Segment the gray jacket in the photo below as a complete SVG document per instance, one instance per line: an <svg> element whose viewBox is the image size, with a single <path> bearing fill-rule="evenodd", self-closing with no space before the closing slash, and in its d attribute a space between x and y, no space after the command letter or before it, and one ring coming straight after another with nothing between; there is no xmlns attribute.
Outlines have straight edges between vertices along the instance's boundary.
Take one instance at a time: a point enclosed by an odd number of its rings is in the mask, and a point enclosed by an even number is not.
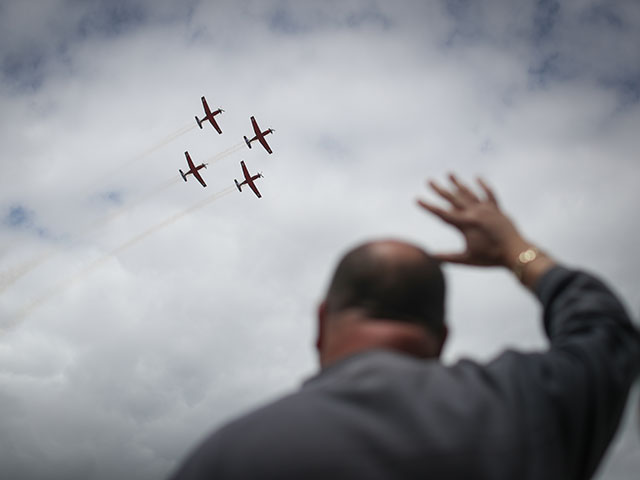
<svg viewBox="0 0 640 480"><path fill-rule="evenodd" d="M374 350L352 356L319 372L298 391L233 422L212 434L186 461L172 479L248 479L466 479L587 479L593 474L617 428L631 384L640 369L640 337L617 298L596 277L556 266L541 279L535 291L544 308L544 326L551 343L549 350L539 353L504 352L487 365L465 360L449 366L388 351Z"/></svg>

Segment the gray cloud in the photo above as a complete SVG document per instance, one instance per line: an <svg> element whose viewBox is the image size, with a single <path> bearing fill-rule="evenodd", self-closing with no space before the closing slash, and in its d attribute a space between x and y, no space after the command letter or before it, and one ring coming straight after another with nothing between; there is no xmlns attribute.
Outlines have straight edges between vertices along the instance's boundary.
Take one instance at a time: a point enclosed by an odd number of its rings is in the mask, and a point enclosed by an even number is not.
<svg viewBox="0 0 640 480"><path fill-rule="evenodd" d="M466 178L484 174L526 234L565 261L601 272L620 292L636 316L640 310L637 282L638 261L630 255L640 238L635 219L639 110L633 96L638 10L627 2L538 3L524 9L509 2L290 2L224 2L49 2L36 12L17 2L3 4L0 40L3 66L0 211L9 219L12 206L31 212L13 219L54 230L59 242L4 224L0 227L0 273L9 286L0 292L0 325L32 305L18 325L0 336L0 430L0 475L12 478L163 478L194 443L213 427L294 387L314 370L314 311L338 254L359 241L384 235L411 239L434 251L459 247L458 235L412 206L415 196L425 194L424 179L455 170ZM484 272L448 267L451 290L447 312L454 332L445 354L448 362L465 355L487 359L506 346L531 349L545 346L536 303L503 272ZM187 149L200 162L237 145L250 130L249 115L278 131L269 139L275 154L243 148L210 164L204 172L207 190L178 176ZM625 478L638 466L624 454L637 447L637 412L629 415L601 478ZM260 185L263 199L233 190L241 159L265 176ZM223 135L197 128L192 116L201 114L200 95L226 110L220 118ZM210 195L231 187L230 193L158 229L154 228Z"/></svg>
<svg viewBox="0 0 640 480"><path fill-rule="evenodd" d="M191 0L178 4L170 1L150 2L143 0L129 1L85 0L55 0L48 2L40 2L36 5L23 2L7 2L2 6L1 35L2 79L5 84L17 90L33 90L41 87L53 65L63 65L72 69L73 53L69 51L74 44L98 38L104 40L126 34L150 24L164 24L188 20L197 1Z"/></svg>
<svg viewBox="0 0 640 480"><path fill-rule="evenodd" d="M454 21L449 42L455 45L497 44L528 62L528 69L533 85L546 86L554 83L571 81L592 82L600 86L614 90L623 104L637 101L638 82L637 47L640 35L638 28L638 9L635 2L623 0L613 2L595 1L572 2L540 1L522 5L500 0L490 0L481 2L444 1L445 9Z"/></svg>

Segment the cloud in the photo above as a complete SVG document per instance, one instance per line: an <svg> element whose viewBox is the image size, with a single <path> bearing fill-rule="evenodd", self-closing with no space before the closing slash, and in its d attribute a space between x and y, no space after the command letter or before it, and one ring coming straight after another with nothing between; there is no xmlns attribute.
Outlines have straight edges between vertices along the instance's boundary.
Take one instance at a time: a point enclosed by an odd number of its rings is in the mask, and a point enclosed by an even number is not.
<svg viewBox="0 0 640 480"><path fill-rule="evenodd" d="M30 91L39 89L53 68L62 66L66 69L73 69L73 54L70 50L75 44L93 39L107 40L131 32L148 24L167 23L188 19L192 12L196 2L192 0L181 2L180 6L171 1L149 2L144 0L126 1L92 0L88 1L66 0L56 0L38 5L37 11L30 5L19 2L6 2L3 6L3 18L0 22L2 34L0 38L3 46L1 50L2 72L2 82L16 91Z"/></svg>
<svg viewBox="0 0 640 480"><path fill-rule="evenodd" d="M2 174L0 178L0 273L10 272L0 294L0 323L13 322L16 312L28 311L16 326L0 336L0 391L2 395L0 473L11 478L157 478L165 476L198 439L215 426L292 388L314 371L314 312L338 255L361 240L391 236L413 240L436 252L461 246L457 234L413 206L427 176L442 179L451 169L470 179L482 173L497 190L501 202L527 234L564 261L598 271L618 289L634 314L640 312L637 282L638 261L619 252L632 251L640 238L635 219L639 110L635 99L638 9L628 2L533 3L524 7L507 2L297 2L248 0L239 2L59 2L44 3L37 12L18 2L4 2L0 17ZM450 289L448 312L453 334L445 353L447 363L464 356L487 359L509 345L529 350L545 346L537 304L505 273L447 267ZM196 209L206 197L227 190L240 175L241 158L252 171L262 171L261 198L234 191ZM277 132L269 138L275 154L244 147L242 136L251 133L250 116ZM201 96L226 110L219 118L223 134L198 129L192 117L202 115ZM187 149L195 162L215 158L204 172L207 189L179 177ZM620 440L628 450L637 421L628 418ZM615 453L601 475L619 466ZM33 235L39 229L56 234Z"/></svg>
<svg viewBox="0 0 640 480"><path fill-rule="evenodd" d="M29 226L33 223L33 213L29 211L23 206L18 205L10 207L9 211L5 218L5 223L12 227Z"/></svg>
<svg viewBox="0 0 640 480"><path fill-rule="evenodd" d="M389 28L392 22L391 17L383 12L378 2L374 1L362 2L326 2L322 4L303 4L289 0L280 2L275 7L267 10L268 25L275 31L287 34L296 35L325 30L356 29L371 27L385 29Z"/></svg>
<svg viewBox="0 0 640 480"><path fill-rule="evenodd" d="M533 2L524 6L498 0L489 0L480 2L444 1L445 10L454 21L449 40L452 45L488 44L499 45L505 51L521 57L527 62L532 85L544 87L557 82L578 82L592 83L615 91L622 105L637 101L638 69L635 60L637 43L639 39L637 6L631 1L606 2L597 0L565 3L549 0Z"/></svg>

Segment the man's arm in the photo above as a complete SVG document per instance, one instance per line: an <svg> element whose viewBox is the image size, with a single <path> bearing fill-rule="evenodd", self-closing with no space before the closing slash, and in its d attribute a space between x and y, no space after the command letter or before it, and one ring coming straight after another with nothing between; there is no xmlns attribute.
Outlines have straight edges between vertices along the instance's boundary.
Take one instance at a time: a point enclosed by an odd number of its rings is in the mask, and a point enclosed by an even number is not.
<svg viewBox="0 0 640 480"><path fill-rule="evenodd" d="M524 407L532 410L527 416L530 422L529 435L536 431L539 439L530 439L532 444L538 444L546 465L561 473L563 478L590 478L617 428L630 386L640 370L640 334L632 325L623 307L612 292L600 281L589 274L564 268L523 238L509 219L499 208L494 194L483 182L478 181L486 196L482 199L451 175L452 189L448 190L430 181L431 187L451 205L448 210L420 200L421 206L461 231L466 241L465 252L435 255L441 260L472 265L502 266L511 270L527 288L537 295L544 308L544 325L552 346L547 353L532 355L510 355L509 360L500 357L491 367L505 374L508 382L518 391ZM504 361L511 361L506 367Z"/></svg>
<svg viewBox="0 0 640 480"><path fill-rule="evenodd" d="M567 470L566 478L591 478L617 429L631 385L640 370L640 334L633 326L623 306L605 284L590 274L557 266L541 278L535 291L544 308L544 326L552 346L547 353L536 357L531 371L533 380L543 393L542 401L546 401L555 413L555 426L556 442L563 446L563 457Z"/></svg>

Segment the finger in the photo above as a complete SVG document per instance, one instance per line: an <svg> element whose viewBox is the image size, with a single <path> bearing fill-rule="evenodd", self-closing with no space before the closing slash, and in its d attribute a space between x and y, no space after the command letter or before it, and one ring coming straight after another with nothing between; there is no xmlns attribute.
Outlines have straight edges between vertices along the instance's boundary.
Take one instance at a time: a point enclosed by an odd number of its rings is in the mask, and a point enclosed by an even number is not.
<svg viewBox="0 0 640 480"><path fill-rule="evenodd" d="M490 187L484 182L482 178L478 177L477 181L483 190L487 198L490 202L496 206L498 206L497 198L496 197Z"/></svg>
<svg viewBox="0 0 640 480"><path fill-rule="evenodd" d="M454 263L461 264L470 264L470 260L468 254L465 252L461 252L459 253L444 253L434 254L433 257L442 262Z"/></svg>
<svg viewBox="0 0 640 480"><path fill-rule="evenodd" d="M438 217L445 222L455 226L459 227L462 223L458 217L452 213L435 205L429 203L425 201L418 199L417 201L418 205L427 210Z"/></svg>
<svg viewBox="0 0 640 480"><path fill-rule="evenodd" d="M454 174L450 174L449 178L451 181L457 188L461 195L467 203L477 203L480 201L473 191L464 184L458 180Z"/></svg>
<svg viewBox="0 0 640 480"><path fill-rule="evenodd" d="M438 194L449 202L454 208L459 209L463 209L465 205L464 206L464 202L449 191L441 187L434 181L429 181L430 187Z"/></svg>

